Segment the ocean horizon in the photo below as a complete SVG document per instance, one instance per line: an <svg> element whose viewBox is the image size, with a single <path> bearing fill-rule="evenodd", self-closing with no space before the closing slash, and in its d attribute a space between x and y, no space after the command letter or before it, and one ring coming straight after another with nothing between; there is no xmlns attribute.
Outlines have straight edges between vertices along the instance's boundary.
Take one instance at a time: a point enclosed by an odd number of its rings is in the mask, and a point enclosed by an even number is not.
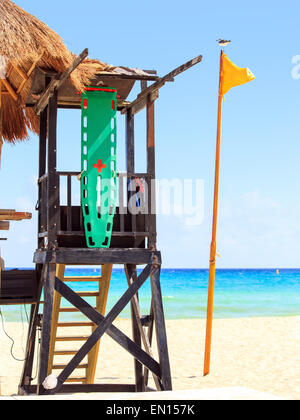
<svg viewBox="0 0 300 420"><path fill-rule="evenodd" d="M216 269L214 317L219 319L234 318L295 316L300 315L300 269L238 269ZM166 319L206 319L208 277L209 269L171 269L163 268L161 274L161 285ZM126 290L128 285L122 268L115 268L112 274L107 307L107 313ZM150 314L150 281L146 281L139 293L139 297L142 315ZM21 322L24 316L19 306L2 306L1 308L6 322ZM66 276L83 276L100 275L100 269L88 268L66 268ZM69 283L70 287L77 292L95 290L95 283ZM85 318L80 313L73 314L61 314L62 320L80 320ZM130 304L124 309L119 318L130 318ZM95 302L94 298L86 299L92 306ZM62 306L70 306L66 300ZM29 308L25 309L28 314Z"/></svg>

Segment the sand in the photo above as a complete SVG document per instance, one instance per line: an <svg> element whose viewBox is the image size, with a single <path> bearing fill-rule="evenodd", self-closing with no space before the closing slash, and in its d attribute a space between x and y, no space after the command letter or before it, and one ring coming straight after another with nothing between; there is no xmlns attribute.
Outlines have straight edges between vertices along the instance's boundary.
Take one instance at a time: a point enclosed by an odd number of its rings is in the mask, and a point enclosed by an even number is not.
<svg viewBox="0 0 300 420"><path fill-rule="evenodd" d="M174 390L203 389L226 387L245 387L262 392L266 392L285 399L300 399L300 317L284 317L280 318L258 318L214 320L213 343L211 366L211 375L202 377L205 329L205 320L167 320L167 328L171 366ZM133 362L131 357L120 347L106 335L101 341L101 357L98 365L96 377L96 383L134 383ZM0 325L0 342L1 360L0 371L1 395L11 395L16 393L19 380L22 370L23 363L15 361L10 354L11 341L4 335ZM21 324L7 323L6 328L10 335L16 340L15 355L19 358L25 357L22 345L22 337L24 348L26 337L26 328ZM131 329L129 320L118 320L114 324L124 332L131 336ZM152 377L149 385L153 386ZM70 335L70 330L65 332Z"/></svg>

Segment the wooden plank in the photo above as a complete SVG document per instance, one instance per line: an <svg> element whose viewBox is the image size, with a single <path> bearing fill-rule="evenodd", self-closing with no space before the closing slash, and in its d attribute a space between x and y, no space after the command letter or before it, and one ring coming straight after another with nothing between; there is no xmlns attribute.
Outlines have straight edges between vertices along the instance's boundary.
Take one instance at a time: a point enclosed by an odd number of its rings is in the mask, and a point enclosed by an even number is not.
<svg viewBox="0 0 300 420"><path fill-rule="evenodd" d="M141 321L141 313L137 294L132 299L131 305L132 305L134 325L133 332L134 334L138 334L135 330L137 327L139 331L139 338L143 343L145 349L150 356L154 358L153 353L151 346L151 343L149 337L146 333L146 328L143 327ZM127 265L125 267L125 271L129 287L136 280L137 276L136 269L133 268L135 266ZM147 382L141 374L140 378L136 378L137 380L137 388L138 384L141 391L138 392L143 392L145 389L146 382ZM153 374L153 377L157 390L161 392L162 388L159 378ZM143 380L143 385L139 384L139 380ZM139 372L138 366L136 366L137 372Z"/></svg>
<svg viewBox="0 0 300 420"><path fill-rule="evenodd" d="M43 56L45 52L45 49L42 49L42 51L38 58L33 62L31 67L30 68L27 73L24 73L23 78L24 79L23 81L18 88L17 93L18 94L21 92L29 78L33 72L38 63L41 59ZM22 69L17 69L20 70Z"/></svg>
<svg viewBox="0 0 300 420"><path fill-rule="evenodd" d="M47 265L42 266L37 264L36 269L38 284L37 301L31 306L30 321L28 330L28 334L26 348L26 359L24 364L19 386L19 394L23 387L31 384L33 375L32 374L34 355L36 336L37 328L40 321L39 311L41 294L43 289L46 278L47 272Z"/></svg>
<svg viewBox="0 0 300 420"><path fill-rule="evenodd" d="M39 148L39 170L38 193L38 201L37 205L38 215L38 248L42 248L44 244L43 238L39 238L39 234L47 229L47 217L46 212L47 206L47 202L45 202L48 198L44 195L45 191L45 185L41 184L41 180L43 176L45 176L46 169L47 137L47 109L48 108L44 109L40 115Z"/></svg>
<svg viewBox="0 0 300 420"><path fill-rule="evenodd" d="M88 55L88 49L85 49L74 61L70 67L66 71L60 75L55 77L51 82L45 91L41 96L38 102L35 107L35 111L38 116L47 105L49 100L56 90L58 90L60 86L62 86L71 74L81 63Z"/></svg>
<svg viewBox="0 0 300 420"><path fill-rule="evenodd" d="M107 303L109 289L110 285L113 266L112 264L106 264L101 267L102 275L101 279L99 281L99 289L98 296L96 300L96 307L98 312L103 316L105 315ZM100 339L88 355L87 382L91 384L95 382L96 369L99 355L100 345ZM97 328L96 324L93 324L92 331L93 333Z"/></svg>
<svg viewBox="0 0 300 420"><path fill-rule="evenodd" d="M159 77L155 75L133 75L119 74L115 74L107 72L98 72L96 76L100 79L104 76L106 80L107 79L116 80L114 79L123 80L127 80L146 81L155 81L159 80Z"/></svg>
<svg viewBox="0 0 300 420"><path fill-rule="evenodd" d="M53 303L54 293L55 271L55 264L48 264L46 280L44 290L45 301L44 306L42 327L41 340L40 361L38 377L38 393L39 395L43 393L43 389L42 384L48 374L48 368L50 349L51 330L52 324Z"/></svg>
<svg viewBox="0 0 300 420"><path fill-rule="evenodd" d="M67 328L80 327L93 327L94 325L94 323L88 322L60 322L56 325L59 327ZM54 353L55 355L55 352Z"/></svg>
<svg viewBox="0 0 300 420"><path fill-rule="evenodd" d="M13 99L16 103L18 99L18 96L10 84L7 79L1 79L1 80L3 84L6 88L10 95Z"/></svg>
<svg viewBox="0 0 300 420"><path fill-rule="evenodd" d="M32 218L32 214L31 213L23 212L13 212L15 213L4 214L0 214L0 221L14 221L29 220Z"/></svg>
<svg viewBox="0 0 300 420"><path fill-rule="evenodd" d="M135 305L138 300L138 294L135 294L131 302L131 308L132 330L132 334L134 342L141 348L141 332L138 325L137 320L135 309ZM134 359L135 380L136 386L136 392L144 392L143 365L136 359ZM125 265L125 271L129 287L134 283L132 282L137 278L136 271L136 266L132 265ZM134 280L133 279L134 276Z"/></svg>
<svg viewBox="0 0 300 420"><path fill-rule="evenodd" d="M87 341L89 337L90 336L57 336L56 339L56 341L61 342L78 341Z"/></svg>
<svg viewBox="0 0 300 420"><path fill-rule="evenodd" d="M135 168L135 127L134 116L132 115L130 109L126 114L126 164L127 174L134 174Z"/></svg>
<svg viewBox="0 0 300 420"><path fill-rule="evenodd" d="M10 223L7 221L0 221L0 230L4 231L8 231L10 228Z"/></svg>
<svg viewBox="0 0 300 420"><path fill-rule="evenodd" d="M59 314L60 314L59 310L61 303L61 295L56 291L54 291L53 304L53 310L51 327L50 346L49 357L48 370L48 374L49 376L52 372L54 360L54 353L57 334L58 323L59 319ZM63 281L64 277L65 269L65 265L61 264L58 264L56 268L56 277Z"/></svg>
<svg viewBox="0 0 300 420"><path fill-rule="evenodd" d="M172 385L170 367L165 323L164 310L163 311L162 296L160 282L160 268L157 268L151 272L151 286L153 301L153 307L155 323L159 357L161 372L161 379L164 391L172 391Z"/></svg>
<svg viewBox="0 0 300 420"><path fill-rule="evenodd" d="M2 272L1 278L0 297L0 302L4 299L12 304L17 301L21 299L31 299L31 301L36 301L37 297L36 276L35 270L7 270ZM0 265L3 260L0 258Z"/></svg>
<svg viewBox="0 0 300 420"><path fill-rule="evenodd" d="M59 264L74 265L96 265L109 263L116 264L126 264L126 263L139 265L148 264L152 262L154 255L159 263L161 262L161 254L158 250L153 252L148 249L130 249L126 248L122 249L114 248L116 249L91 249L69 248L57 248L59 249L45 251L41 250L37 250L34 255L34 262L41 264L52 262L55 262Z"/></svg>
<svg viewBox="0 0 300 420"><path fill-rule="evenodd" d="M53 370L62 370L68 365L64 364L56 364L58 365L53 365ZM77 369L86 369L88 368L88 364L84 364L77 366L76 370Z"/></svg>
<svg viewBox="0 0 300 420"><path fill-rule="evenodd" d="M118 178L119 180L119 204L120 224L120 234L123 234L125 230L125 214L127 211L127 202L125 207L124 202L124 178L126 178L126 174L125 176L120 174ZM127 200L127 189L126 191L126 202ZM114 235L115 231L111 234Z"/></svg>
<svg viewBox="0 0 300 420"><path fill-rule="evenodd" d="M66 276L68 277L64 277L64 282L99 282L102 278L103 277L95 276L88 276L82 277L72 276Z"/></svg>
<svg viewBox="0 0 300 420"><path fill-rule="evenodd" d="M59 177L56 172L57 166L57 89L50 99L48 109L48 194L47 192L48 200L47 224L48 228L48 245L50 249L57 247L57 232L59 229L59 209L60 205L59 188Z"/></svg>
<svg viewBox="0 0 300 420"><path fill-rule="evenodd" d="M156 202L155 179L156 176L155 165L155 103L148 98L147 105L147 168L148 176L146 180L148 187L148 214L146 218L147 229L150 235L149 237L148 246L151 249L156 248L157 234L156 207L155 209Z"/></svg>
<svg viewBox="0 0 300 420"><path fill-rule="evenodd" d="M6 215L13 214L17 211L15 210L8 210L0 209L0 215L6 214L8 214Z"/></svg>
<svg viewBox="0 0 300 420"><path fill-rule="evenodd" d="M153 299L152 298L151 304L150 317L149 315L150 320L150 324L148 327L148 332L147 336L150 346L152 345L153 338L154 320L153 301ZM149 371L145 366L144 373L144 383L147 389L149 375Z"/></svg>
<svg viewBox="0 0 300 420"><path fill-rule="evenodd" d="M65 384L56 392L59 394L73 394L80 393L78 394L87 393L97 393L101 392L110 393L129 393L135 392L135 385L129 384ZM31 385L29 386L25 386L23 390L24 394L28 395L31 394L36 394L37 390L37 385Z"/></svg>
<svg viewBox="0 0 300 420"><path fill-rule="evenodd" d="M68 231L72 231L72 178L69 174L67 177L67 229Z"/></svg>
<svg viewBox="0 0 300 420"><path fill-rule="evenodd" d="M148 97L151 96L153 101L154 99L153 95L155 95L159 89L163 87L166 83L174 80L174 78L183 72L194 66L202 61L202 55L200 55L177 68L172 71L165 76L159 79L158 81L142 91L138 96L137 99L123 109L122 112L124 115L130 108L133 115L138 112L146 106Z"/></svg>

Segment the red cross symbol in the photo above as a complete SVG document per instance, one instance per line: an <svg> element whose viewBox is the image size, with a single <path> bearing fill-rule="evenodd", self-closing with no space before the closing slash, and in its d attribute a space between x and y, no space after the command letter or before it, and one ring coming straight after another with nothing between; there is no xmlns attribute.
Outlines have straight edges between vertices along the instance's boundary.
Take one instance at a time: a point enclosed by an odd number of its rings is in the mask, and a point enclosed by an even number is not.
<svg viewBox="0 0 300 420"><path fill-rule="evenodd" d="M107 165L105 164L103 164L102 160L98 160L98 163L93 165L94 168L98 170L98 173L101 173L103 169L107 168Z"/></svg>

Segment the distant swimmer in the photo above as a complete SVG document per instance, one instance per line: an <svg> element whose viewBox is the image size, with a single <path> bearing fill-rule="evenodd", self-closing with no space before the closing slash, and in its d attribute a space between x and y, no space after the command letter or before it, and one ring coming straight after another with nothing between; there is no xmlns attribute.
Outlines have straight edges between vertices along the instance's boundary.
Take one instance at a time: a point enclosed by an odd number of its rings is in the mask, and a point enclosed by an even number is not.
<svg viewBox="0 0 300 420"><path fill-rule="evenodd" d="M279 270L277 268L276 273L278 276L279 274Z"/></svg>
<svg viewBox="0 0 300 420"><path fill-rule="evenodd" d="M220 46L224 47L230 44L231 42L230 40L226 40L222 39L219 38L217 41L218 42Z"/></svg>

